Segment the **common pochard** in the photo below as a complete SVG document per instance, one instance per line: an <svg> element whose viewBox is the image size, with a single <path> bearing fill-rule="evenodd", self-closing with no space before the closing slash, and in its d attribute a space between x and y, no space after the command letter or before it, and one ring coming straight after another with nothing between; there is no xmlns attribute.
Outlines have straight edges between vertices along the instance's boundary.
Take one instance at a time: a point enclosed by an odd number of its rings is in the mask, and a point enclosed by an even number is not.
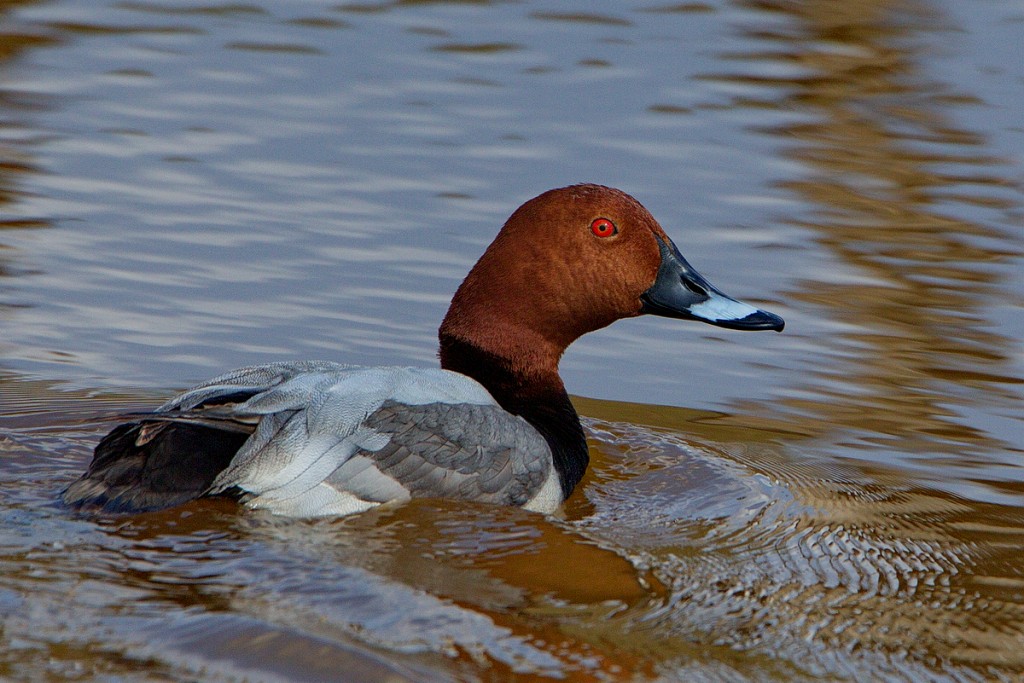
<svg viewBox="0 0 1024 683"><path fill-rule="evenodd" d="M99 442L87 472L64 491L64 502L78 508L109 511L145 511L173 506L201 496L232 496L250 507L293 516L348 515L384 503L418 497L444 497L512 505L546 513L557 509L580 481L590 460L584 432L558 372L559 359L572 341L617 320L647 314L695 320L738 330L783 330L782 318L723 295L688 264L658 223L637 200L618 190L586 183L545 192L517 208L458 289L439 331L441 368L357 367L322 361L281 362L239 369L182 393L150 413L131 416Z"/></svg>

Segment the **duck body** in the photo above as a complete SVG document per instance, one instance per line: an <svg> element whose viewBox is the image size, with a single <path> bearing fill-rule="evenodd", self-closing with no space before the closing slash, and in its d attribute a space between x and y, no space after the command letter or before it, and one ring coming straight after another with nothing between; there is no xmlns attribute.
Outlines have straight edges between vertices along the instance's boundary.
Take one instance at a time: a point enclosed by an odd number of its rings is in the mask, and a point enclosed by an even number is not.
<svg viewBox="0 0 1024 683"><path fill-rule="evenodd" d="M203 495L235 495L252 507L292 516L347 515L381 503L425 495L477 500L550 512L561 502L561 490L546 442L527 421L502 409L485 388L467 376L441 369L390 367L363 368L318 361L269 364L238 369L180 394L140 420L113 431L97 449L97 457L105 456L120 467L93 467L100 476L81 480L70 494L117 512L167 507ZM185 462L189 453L201 453L200 463Z"/></svg>
<svg viewBox="0 0 1024 683"><path fill-rule="evenodd" d="M441 368L357 367L325 361L286 362L247 367L216 377L177 396L150 413L132 416L100 441L88 470L63 493L64 502L79 509L130 512L167 508L201 496L233 496L249 506L291 516L348 515L383 503L419 497L442 497L519 506L540 512L554 512L583 477L589 459L585 435L557 370L562 353L577 337L622 318L645 314L694 319L737 329L783 329L781 318L724 296L691 268L646 209L626 193L596 185L579 185L546 192L517 209L459 288L439 332Z"/></svg>

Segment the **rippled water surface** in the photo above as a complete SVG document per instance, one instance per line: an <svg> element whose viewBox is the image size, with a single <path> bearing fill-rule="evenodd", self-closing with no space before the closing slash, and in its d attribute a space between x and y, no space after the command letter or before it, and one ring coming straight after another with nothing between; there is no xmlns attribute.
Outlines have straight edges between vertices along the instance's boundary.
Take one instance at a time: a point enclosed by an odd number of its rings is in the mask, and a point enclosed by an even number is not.
<svg viewBox="0 0 1024 683"><path fill-rule="evenodd" d="M1019 680L1024 674L1024 125L1023 6L1014 0L821 2L224 2L58 0L0 5L0 678L16 680L666 680ZM58 492L82 471L111 414L144 409L198 380L244 363L320 357L360 364L434 364L438 323L458 282L515 206L546 189L585 180L622 187L649 207L693 264L725 291L784 315L785 333L748 335L664 319L623 321L572 346L561 367L591 437L592 469L559 517L430 500L342 520L288 521L211 500L137 517L78 518L57 504Z"/></svg>

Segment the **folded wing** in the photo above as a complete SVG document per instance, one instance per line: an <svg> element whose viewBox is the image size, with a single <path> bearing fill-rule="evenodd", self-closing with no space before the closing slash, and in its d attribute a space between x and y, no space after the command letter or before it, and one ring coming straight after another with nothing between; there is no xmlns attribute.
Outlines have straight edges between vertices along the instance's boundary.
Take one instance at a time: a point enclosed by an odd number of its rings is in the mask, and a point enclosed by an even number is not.
<svg viewBox="0 0 1024 683"><path fill-rule="evenodd" d="M359 368L324 362L298 362L248 367L219 377L176 396L155 411L116 428L100 442L88 471L63 494L66 502L77 507L122 511L158 509L206 495L232 495L255 507L297 516L347 514L384 502L418 496L441 496L522 505L548 480L551 466L547 443L527 422L502 410L478 383L462 375L438 369L394 368Z"/></svg>

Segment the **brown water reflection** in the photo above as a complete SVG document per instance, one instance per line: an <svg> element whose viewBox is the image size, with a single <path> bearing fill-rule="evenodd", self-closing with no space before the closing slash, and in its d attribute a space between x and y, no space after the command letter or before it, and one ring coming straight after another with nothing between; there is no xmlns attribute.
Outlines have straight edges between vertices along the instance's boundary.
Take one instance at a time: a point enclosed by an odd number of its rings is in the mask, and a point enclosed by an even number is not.
<svg viewBox="0 0 1024 683"><path fill-rule="evenodd" d="M991 307L1023 302L997 268L1022 257L1020 230L1005 228L1022 209L1020 187L996 170L1014 162L994 155L984 135L956 124L958 107L976 105L975 97L932 79L922 70L919 35L942 31L945 19L928 3L871 1L837 5L831 2L755 2L748 6L784 17L768 29L748 23L743 32L767 49L731 55L740 65L737 72L712 75L711 79L759 87L765 99L750 99L738 104L806 114L809 121L763 126L762 131L785 142L784 154L806 170L806 178L779 183L812 207L798 222L835 260L823 278L805 278L786 295L820 310L832 323L826 361L814 365L774 406L788 421L874 455L889 450L908 454L922 466L965 468L1020 455L1019 419L1009 418L1002 424L977 424L977 405L1013 401L1021 382L1010 363L1019 342L993 329ZM746 64L781 62L803 71L801 76L750 76ZM978 212L965 207L984 209L976 222L961 218Z"/></svg>
<svg viewBox="0 0 1024 683"><path fill-rule="evenodd" d="M57 489L75 477L104 424L96 416L141 408L150 397L86 397L6 378L0 452L4 458L0 598L7 639L19 646L0 657L0 671L17 678L46 658L51 669L121 675L134 670L178 679L191 670L230 678L255 667L260 675L308 681L351 666L352 680L528 676L594 680L670 672L675 680L805 680L824 675L966 678L973 669L1001 678L1019 667L1024 571L1018 552L1024 517L1019 509L981 505L915 486L896 471L799 463L772 442L793 437L738 415L578 399L582 412L660 425L654 428L590 418L593 470L558 520L514 510L426 500L345 520L298 522L245 513L226 501L207 501L141 516L74 519L52 501Z"/></svg>
<svg viewBox="0 0 1024 683"><path fill-rule="evenodd" d="M971 670L1002 678L1021 668L1024 571L1019 552L1024 516L1020 509L980 504L919 487L893 469L802 463L777 444L794 436L740 415L577 399L583 413L631 421L588 420L593 459L591 472L558 520L514 510L426 500L345 520L297 521L245 513L226 501L202 501L169 511L138 516L76 519L54 503L55 492L77 474L105 424L97 416L139 409L152 397L103 398L54 392L45 384L4 378L0 454L4 458L0 603L7 638L19 646L0 658L0 670L17 677L41 662L115 675L135 670L177 678L192 670L230 677L254 667L262 673L306 681L349 666L354 680L477 677L500 680L512 675L596 680L671 671L673 680L800 680L834 675L972 679Z"/></svg>
<svg viewBox="0 0 1024 683"><path fill-rule="evenodd" d="M785 676L832 675L908 678L973 679L970 670L1001 680L1022 668L1024 566L1019 553L1024 524L1021 508L982 504L920 486L895 468L833 463L826 466L797 461L787 451L743 438L771 432L732 427L734 417L668 408L585 404L591 412L634 411L644 422L669 426L661 440L653 432L621 424L591 423L597 461L586 491L595 512L579 521L580 527L602 538L614 518L615 538L630 538L630 552L646 566L669 588L669 599L632 616L665 638L672 634L747 651L769 641L800 667ZM700 454L716 443L712 457L679 457L686 445L670 446L684 424L689 446ZM637 499L647 501L641 509L630 504ZM739 465L747 475L730 469Z"/></svg>

